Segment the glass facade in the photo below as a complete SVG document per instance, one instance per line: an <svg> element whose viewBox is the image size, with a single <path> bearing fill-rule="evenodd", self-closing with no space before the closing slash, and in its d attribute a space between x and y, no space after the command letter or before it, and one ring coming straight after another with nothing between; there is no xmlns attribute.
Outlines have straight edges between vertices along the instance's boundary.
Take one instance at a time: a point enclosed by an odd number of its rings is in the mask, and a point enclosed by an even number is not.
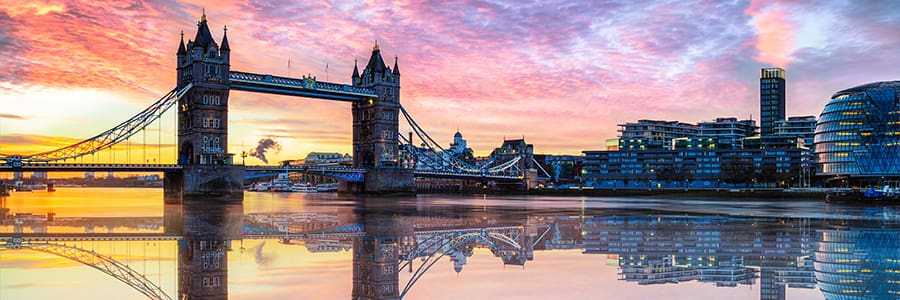
<svg viewBox="0 0 900 300"><path fill-rule="evenodd" d="M785 81L786 75L784 69L778 68L765 68L760 70L760 135L765 136L776 134L775 127L779 122L785 120L785 94L786 96Z"/></svg>
<svg viewBox="0 0 900 300"><path fill-rule="evenodd" d="M900 235L895 231L865 230L821 230L816 233L817 246L814 255L814 265L816 281L826 299L896 299L900 294L900 250Z"/></svg>
<svg viewBox="0 0 900 300"><path fill-rule="evenodd" d="M900 81L870 83L841 91L834 94L824 109L817 123L814 141L814 152L817 159L816 166L818 174L836 176L900 176L900 103L897 96L900 91Z"/></svg>

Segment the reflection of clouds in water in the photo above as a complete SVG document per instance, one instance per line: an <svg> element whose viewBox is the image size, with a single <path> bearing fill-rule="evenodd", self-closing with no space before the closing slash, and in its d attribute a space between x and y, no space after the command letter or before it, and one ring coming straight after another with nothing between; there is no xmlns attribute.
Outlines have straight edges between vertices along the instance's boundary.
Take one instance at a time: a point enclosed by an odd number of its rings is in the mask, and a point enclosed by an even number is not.
<svg viewBox="0 0 900 300"><path fill-rule="evenodd" d="M269 267L277 256L273 251L271 255L267 256L263 253L263 249L265 245L266 241L264 241L257 246L251 248L254 254L254 259L258 266L263 267Z"/></svg>

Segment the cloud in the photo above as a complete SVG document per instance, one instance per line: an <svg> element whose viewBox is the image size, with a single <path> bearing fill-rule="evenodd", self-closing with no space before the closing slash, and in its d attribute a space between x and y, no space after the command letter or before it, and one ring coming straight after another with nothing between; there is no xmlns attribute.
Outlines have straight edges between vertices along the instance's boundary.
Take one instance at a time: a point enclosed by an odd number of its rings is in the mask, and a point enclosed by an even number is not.
<svg viewBox="0 0 900 300"><path fill-rule="evenodd" d="M0 119L5 119L22 120L26 120L27 118L23 116L12 114L4 113L0 113Z"/></svg>
<svg viewBox="0 0 900 300"><path fill-rule="evenodd" d="M746 11L749 15L753 16L754 25L756 26L757 34L756 47L759 53L754 57L757 61L776 67L787 67L791 60L791 55L794 49L794 29L798 25L789 18L786 9L778 5L761 3L770 1L754 0Z"/></svg>
<svg viewBox="0 0 900 300"><path fill-rule="evenodd" d="M505 136L525 135L540 151L573 153L601 147L603 139L617 136L615 124L644 119L662 119L692 122L726 116L758 115L758 69L775 65L789 69L789 114L811 115L821 110L821 100L836 90L871 80L890 80L895 75L888 66L900 65L900 58L890 52L900 44L900 14L889 3L713 2L644 1L628 3L600 3L593 1L489 2L476 1L297 2L274 4L257 1L196 1L188 3L167 0L64 2L14 2L0 9L0 64L0 93L15 93L20 86L74 87L118 91L125 101L145 101L147 93L169 90L174 84L174 56L181 29L192 38L201 7L207 7L207 18L214 37L221 40L223 26L228 25L233 70L287 76L287 61L292 61L290 75L311 74L321 80L348 83L355 59L364 67L376 39L389 66L396 55L402 72L401 102L436 138L448 141L459 125L478 153L487 154ZM230 94L231 140L257 140L267 136L278 137L286 149L271 159L301 157L308 151L325 148L350 153L351 119L347 103L238 92ZM41 112L15 113L37 118Z"/></svg>

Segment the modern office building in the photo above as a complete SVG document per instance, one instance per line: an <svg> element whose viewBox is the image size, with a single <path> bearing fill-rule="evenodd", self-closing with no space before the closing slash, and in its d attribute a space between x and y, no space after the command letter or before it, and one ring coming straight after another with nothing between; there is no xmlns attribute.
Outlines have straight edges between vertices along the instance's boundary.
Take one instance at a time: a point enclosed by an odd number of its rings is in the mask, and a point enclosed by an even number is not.
<svg viewBox="0 0 900 300"><path fill-rule="evenodd" d="M763 68L760 72L760 135L765 136L775 134L775 128L779 121L785 120L785 70L780 68Z"/></svg>
<svg viewBox="0 0 900 300"><path fill-rule="evenodd" d="M692 149L628 151L585 151L584 172L583 178L591 184L600 187L693 187L716 188L721 185L748 186L795 186L799 184L799 176L807 149L795 148L776 149Z"/></svg>
<svg viewBox="0 0 900 300"><path fill-rule="evenodd" d="M640 120L636 123L632 123L618 124L620 134L619 141L619 150L626 150L671 149L672 140L676 138L689 137L693 137L699 134L699 127L694 124L685 123L677 121L651 120Z"/></svg>
<svg viewBox="0 0 900 300"><path fill-rule="evenodd" d="M812 148L817 120L815 116L794 116L777 123L775 129L775 134L778 136L790 136L800 138L803 140L803 147Z"/></svg>
<svg viewBox="0 0 900 300"><path fill-rule="evenodd" d="M820 116L815 130L814 147L817 175L829 177L853 177L880 181L882 178L895 180L900 178L900 104L898 96L900 92L900 81L870 83L836 92L824 109Z"/></svg>
<svg viewBox="0 0 900 300"><path fill-rule="evenodd" d="M712 121L701 122L697 124L693 124L676 121L640 120L636 123L619 124L620 137L614 141L618 142L617 146L612 148L609 144L611 140L607 140L607 150L641 150L674 149L673 141L678 140L699 138L710 139L721 148L741 148L741 142L743 138L756 135L756 123L752 120L739 120L733 117L717 118Z"/></svg>
<svg viewBox="0 0 900 300"><path fill-rule="evenodd" d="M713 138L720 147L725 147L734 149L742 147L742 141L744 138L756 135L757 126L754 120L739 120L733 117L727 118L717 118L713 121L702 122L698 123L699 131L698 137L705 138Z"/></svg>

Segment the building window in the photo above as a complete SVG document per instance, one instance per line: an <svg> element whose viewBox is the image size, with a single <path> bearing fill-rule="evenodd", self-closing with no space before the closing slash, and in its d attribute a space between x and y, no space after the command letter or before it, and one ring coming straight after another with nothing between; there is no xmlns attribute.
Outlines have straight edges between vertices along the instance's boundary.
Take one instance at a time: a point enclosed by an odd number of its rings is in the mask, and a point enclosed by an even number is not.
<svg viewBox="0 0 900 300"><path fill-rule="evenodd" d="M206 105L221 105L221 99L220 95L210 94L203 94L202 99L203 104Z"/></svg>
<svg viewBox="0 0 900 300"><path fill-rule="evenodd" d="M207 117L203 119L203 128L212 128L217 129L221 127L221 121L219 118Z"/></svg>

